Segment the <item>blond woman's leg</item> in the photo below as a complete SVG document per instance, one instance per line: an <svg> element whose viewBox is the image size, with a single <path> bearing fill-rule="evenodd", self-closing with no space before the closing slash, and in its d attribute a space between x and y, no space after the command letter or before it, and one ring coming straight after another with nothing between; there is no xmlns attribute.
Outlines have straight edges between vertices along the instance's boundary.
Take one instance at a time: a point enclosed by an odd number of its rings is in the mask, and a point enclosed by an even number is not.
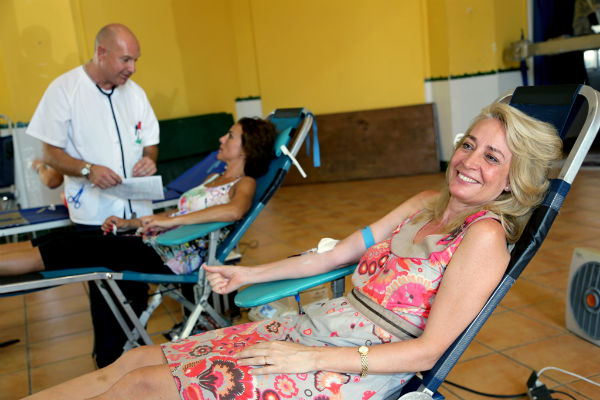
<svg viewBox="0 0 600 400"><path fill-rule="evenodd" d="M44 269L43 261L40 253L37 247L33 247L29 241L25 242L11 243L0 245L0 276L13 275L18 275L27 273L40 271Z"/></svg>
<svg viewBox="0 0 600 400"><path fill-rule="evenodd" d="M159 345L154 345L150 346L144 346L132 349L126 352L112 364L106 367L73 379L58 385L36 393L26 399L32 400L69 399L88 399L102 394L106 392L131 372L144 367L164 365L168 369L163 353ZM176 386L171 382L174 388Z"/></svg>

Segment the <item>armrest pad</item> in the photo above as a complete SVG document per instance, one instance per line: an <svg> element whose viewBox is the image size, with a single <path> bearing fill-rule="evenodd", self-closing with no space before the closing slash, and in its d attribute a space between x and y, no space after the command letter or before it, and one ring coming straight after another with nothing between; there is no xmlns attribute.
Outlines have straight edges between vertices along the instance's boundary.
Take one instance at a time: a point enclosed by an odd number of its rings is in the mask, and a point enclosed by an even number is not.
<svg viewBox="0 0 600 400"><path fill-rule="evenodd" d="M261 283L250 286L238 293L235 297L235 304L239 307L252 307L265 304L282 298L295 295L303 291L319 285L345 276L353 273L356 267L356 263L342 268L319 275L295 279L291 279Z"/></svg>
<svg viewBox="0 0 600 400"><path fill-rule="evenodd" d="M195 239L208 235L211 232L229 225L234 222L212 222L202 224L184 225L160 235L156 238L156 242L161 245L169 246L183 244Z"/></svg>

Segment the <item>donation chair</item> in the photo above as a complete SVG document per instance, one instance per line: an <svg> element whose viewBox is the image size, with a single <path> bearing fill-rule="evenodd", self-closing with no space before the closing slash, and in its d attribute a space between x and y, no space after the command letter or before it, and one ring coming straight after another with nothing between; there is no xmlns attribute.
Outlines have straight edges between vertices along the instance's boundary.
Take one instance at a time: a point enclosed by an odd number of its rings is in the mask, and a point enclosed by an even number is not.
<svg viewBox="0 0 600 400"><path fill-rule="evenodd" d="M543 242L600 127L600 117L598 111L600 94L590 87L582 85L561 85L557 86L520 87L501 96L497 101L508 103L518 109L536 118L551 123L556 127L563 142L574 142L572 149L564 149L567 156L556 178L552 179L549 191L542 204L534 210L521 237L514 246L506 273L480 312L438 361L431 370L421 372L395 393L390 399L402 398L407 399L444 399L438 389L460 357L532 258ZM236 304L240 307L254 307L288 296L297 296L299 292L334 279L332 290L334 296L343 295L344 276L353 272L357 265L351 265L319 276L258 284L239 292L235 298ZM363 234L367 248L374 244L370 230L365 228Z"/></svg>
<svg viewBox="0 0 600 400"><path fill-rule="evenodd" d="M125 350L140 344L153 344L144 327L151 314L162 301L162 296L166 294L181 303L191 314L186 320L179 338L188 336L198 322L206 329L214 328L201 314L208 315L218 326L227 326L231 323L209 304L210 286L206 281L203 268L189 275L161 274L149 274L132 271L115 271L102 267L48 271L12 277L0 278L0 295L14 295L75 282L95 281L117 320L128 338ZM207 251L206 262L210 264L223 264L226 258L281 184L292 164L294 156L298 151L312 127L315 146L317 146L316 126L313 115L307 109L277 109L267 117L274 123L279 134L275 144L276 156L271 162L268 172L257 180L257 187L252 206L242 220L231 223L210 223L183 226L161 235L157 241L164 245L180 244L209 234L209 245ZM138 317L114 281L125 280L159 284L146 310ZM194 302L188 300L176 289L179 284L194 284ZM223 241L219 243L220 230L226 227L230 230ZM315 163L317 163L318 151L314 151ZM295 142L288 148L288 144L293 137ZM113 301L111 291L117 301Z"/></svg>

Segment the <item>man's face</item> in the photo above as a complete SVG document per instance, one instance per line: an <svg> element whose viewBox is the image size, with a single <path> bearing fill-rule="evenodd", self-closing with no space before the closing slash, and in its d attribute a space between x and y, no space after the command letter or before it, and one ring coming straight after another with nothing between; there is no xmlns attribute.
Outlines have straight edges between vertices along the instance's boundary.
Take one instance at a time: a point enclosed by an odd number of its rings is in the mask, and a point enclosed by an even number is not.
<svg viewBox="0 0 600 400"><path fill-rule="evenodd" d="M118 34L104 46L100 45L98 48L99 65L104 77L104 83L114 86L123 85L130 77L136 71L135 64L140 55L140 47L135 37L127 32L122 32Z"/></svg>

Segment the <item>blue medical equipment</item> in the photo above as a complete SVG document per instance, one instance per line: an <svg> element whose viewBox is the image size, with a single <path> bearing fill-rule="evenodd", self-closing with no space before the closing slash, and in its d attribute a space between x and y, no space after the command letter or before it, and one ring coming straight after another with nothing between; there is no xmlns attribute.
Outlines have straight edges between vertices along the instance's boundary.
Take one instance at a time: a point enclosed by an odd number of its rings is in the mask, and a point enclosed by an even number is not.
<svg viewBox="0 0 600 400"><path fill-rule="evenodd" d="M507 103L536 118L553 124L557 129L564 144L574 139L573 149L563 148L568 154L557 178L553 179L549 190L542 204L535 209L523 233L511 252L511 257L506 273L480 312L438 361L431 370L421 372L422 379L417 375L388 399L397 399L400 395L415 399L415 391L422 398L444 399L438 390L452 368L526 266L533 257L545 238L600 127L600 119L598 107L600 94L592 88L582 85L562 85L558 86L520 87L504 94L497 101ZM354 271L357 265L352 265L318 276L258 284L240 291L235 298L235 303L240 307L251 307L261 305L288 296L294 296L302 291L332 280L332 287L335 297L343 293L344 277ZM363 232L364 237L368 237L368 233Z"/></svg>
<svg viewBox="0 0 600 400"><path fill-rule="evenodd" d="M81 205L80 199L84 189L84 185L83 183L77 193L73 196L69 195L67 198L68 203L72 203L74 207L74 208L78 209L82 206Z"/></svg>

